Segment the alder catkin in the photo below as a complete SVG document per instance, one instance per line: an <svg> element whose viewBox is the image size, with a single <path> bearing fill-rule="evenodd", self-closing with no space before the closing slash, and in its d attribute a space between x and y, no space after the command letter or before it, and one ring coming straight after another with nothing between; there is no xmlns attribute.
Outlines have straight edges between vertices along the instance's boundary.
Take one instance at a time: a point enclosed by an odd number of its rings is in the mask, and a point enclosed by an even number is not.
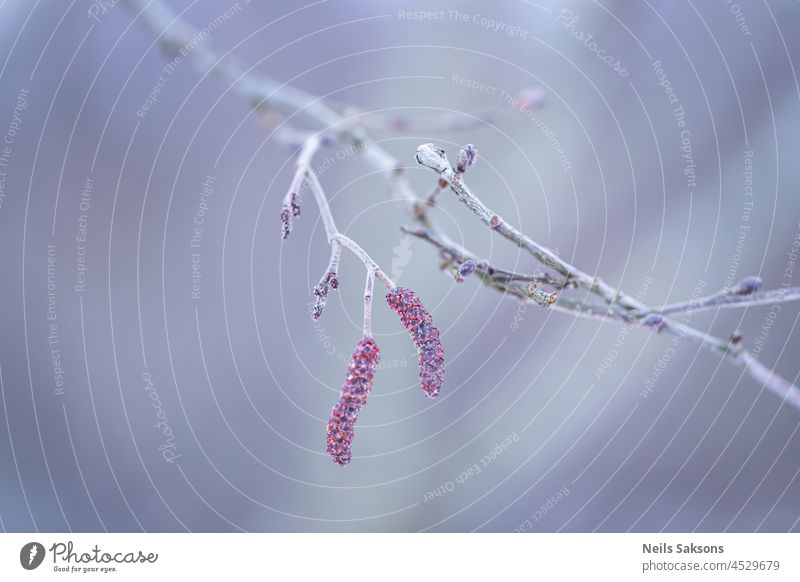
<svg viewBox="0 0 800 582"><path fill-rule="evenodd" d="M440 339L440 331L433 325L431 314L426 310L418 296L414 292L404 288L397 287L386 295L387 303L392 310L399 315L402 323L411 335L419 357L419 375L422 389L430 399L438 396L443 383L444 363L444 355Z"/></svg>
<svg viewBox="0 0 800 582"><path fill-rule="evenodd" d="M345 466L351 461L352 456L351 449L356 421L360 410L365 404L373 383L376 368L379 362L379 349L372 338L364 338L357 345L348 364L345 381L342 386L339 400L332 410L327 427L326 447L328 452L336 463Z"/></svg>

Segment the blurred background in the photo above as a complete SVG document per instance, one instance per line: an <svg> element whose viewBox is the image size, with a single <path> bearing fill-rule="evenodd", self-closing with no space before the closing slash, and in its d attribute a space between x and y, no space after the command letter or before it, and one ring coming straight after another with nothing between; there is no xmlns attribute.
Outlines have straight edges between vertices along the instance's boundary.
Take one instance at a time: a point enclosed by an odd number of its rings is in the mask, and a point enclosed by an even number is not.
<svg viewBox="0 0 800 582"><path fill-rule="evenodd" d="M166 53L131 2L3 0L0 17L0 270L0 524L5 531L783 531L800 530L800 414L733 366L683 340L523 305L469 279L460 284L441 271L436 250L399 230L411 221L402 203L389 195L385 178L361 156L340 144L323 149L314 161L340 229L363 246L397 282L418 292L440 327L448 363L441 398L428 401L419 388L414 345L377 293L373 327L383 360L357 428L352 463L343 470L325 454L325 426L361 328L362 264L345 253L337 290L319 322L309 318L313 289L330 258L322 226L310 196L287 242L280 243L279 207L291 179L293 151L272 139L246 101L206 63ZM496 212L573 263L653 305L691 299L758 274L769 288L798 284L800 92L798 77L800 7L794 2L417 2L168 0L167 5L202 33L197 45L230 53L259 72L342 105L406 116L416 129L373 134L404 166L417 193L430 192L436 176L413 162L417 145L436 141L454 158L461 144L475 142L480 154L468 182ZM759 359L792 382L800 372L797 304L692 314L690 324L725 338L738 328ZM450 236L497 265L525 273L536 269L532 258L489 231L446 191L432 215ZM448 111L462 114L489 107L504 111L503 119L464 131L423 131ZM505 98L532 87L545 91L546 107L524 114ZM297 128L318 129L300 108L281 110Z"/></svg>

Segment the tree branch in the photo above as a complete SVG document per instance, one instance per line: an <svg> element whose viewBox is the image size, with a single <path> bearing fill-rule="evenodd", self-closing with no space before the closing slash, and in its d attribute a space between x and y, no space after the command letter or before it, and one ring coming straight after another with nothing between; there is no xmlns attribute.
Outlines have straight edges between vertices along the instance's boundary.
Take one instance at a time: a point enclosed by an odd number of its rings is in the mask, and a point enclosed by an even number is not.
<svg viewBox="0 0 800 582"><path fill-rule="evenodd" d="M563 279L538 274L524 275L487 267L476 271L486 285L503 293L577 316L611 320L689 338L704 348L744 368L750 376L796 408L800 408L800 389L775 374L742 348L739 341L725 341L670 319L665 316L700 309L768 304L800 298L800 290L795 288L778 291L755 292L748 297L720 293L700 301L665 306L659 309L650 308L596 277L581 271L512 226L482 203L465 183L460 172L450 166L442 149L426 143L417 150L417 160L435 171L445 180L458 199L489 227L528 252L544 266L561 275ZM318 124L335 139L352 143L376 169L389 172L389 193L407 202L411 215L423 231L409 232L445 250L458 267L474 256L442 235L428 214L429 204L413 192L402 165L368 135L364 128L386 131L399 131L416 126L391 116L362 115L353 107L333 107L317 96L272 79L245 66L232 55L216 53L211 42L193 43L197 30L178 18L175 12L159 0L122 0L136 12L136 18L149 27L167 54L178 55L183 47L193 46L189 54L200 74L214 72L260 113L269 107L285 109L292 113L300 112ZM324 138L317 132L307 134L288 127L273 118L268 122L275 127L272 136L283 144L302 144L293 181L288 193L289 222L296 215L291 193L298 194L304 180L309 184L321 214L331 248L331 262L320 284L336 288L336 275L341 248L348 248L366 265L368 281L374 276L392 290L395 285L360 246L337 230L323 190L310 167L310 162ZM449 122L439 127L440 131L469 128L496 121L497 112L489 108L472 116L472 121L463 121L457 116L447 116ZM558 290L580 287L603 300L601 305L542 291L539 285L548 285ZM367 320L367 293L365 289L365 331L369 324ZM529 106L538 106L538 100L531 97ZM424 124L428 133L432 125Z"/></svg>
<svg viewBox="0 0 800 582"><path fill-rule="evenodd" d="M758 291L748 295L733 294L728 291L721 291L715 294L691 301L671 304L656 308L653 311L664 315L672 315L689 312L719 308L745 308L753 306L771 305L783 302L800 300L800 288L795 287L762 291Z"/></svg>
<svg viewBox="0 0 800 582"><path fill-rule="evenodd" d="M651 308L630 296L573 266L508 223L483 203L464 181L463 173L453 169L442 149L433 144L423 144L417 148L416 158L418 163L433 170L449 184L457 199L490 228L518 246L526 250L541 263L605 301L608 306L604 312L600 306L573 301L559 297L553 307L577 315L603 318L650 328L655 331L689 339L701 347L742 367L749 375L794 407L800 409L800 389L760 364L752 354L743 349L739 337L734 341L726 341L669 318L660 310ZM775 302L775 292L757 293L761 281L756 278L749 278L742 281L733 289L708 298L703 307L709 307L711 303L730 305L741 304L754 300L762 304ZM691 302L668 307L674 313L692 310ZM501 289L518 296L511 285L500 285ZM800 297L788 293L786 300ZM430 234L420 238L435 239ZM493 281L491 286L498 287Z"/></svg>

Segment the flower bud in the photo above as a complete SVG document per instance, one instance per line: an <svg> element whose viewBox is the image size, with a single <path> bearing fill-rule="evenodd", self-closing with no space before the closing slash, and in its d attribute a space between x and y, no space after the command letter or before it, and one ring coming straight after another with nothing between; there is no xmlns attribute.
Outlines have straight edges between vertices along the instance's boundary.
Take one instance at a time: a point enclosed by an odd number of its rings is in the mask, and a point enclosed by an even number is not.
<svg viewBox="0 0 800 582"><path fill-rule="evenodd" d="M763 284L763 280L757 276L749 276L744 278L737 283L730 289L730 293L734 295L749 295L759 290Z"/></svg>
<svg viewBox="0 0 800 582"><path fill-rule="evenodd" d="M357 345L348 364L346 377L342 387L339 401L332 409L327 428L326 449L336 463L345 467L352 459L351 448L355 426L359 411L365 404L373 382L376 368L379 362L379 350L372 338L364 338Z"/></svg>
<svg viewBox="0 0 800 582"><path fill-rule="evenodd" d="M404 288L397 287L386 295L386 299L390 308L399 315L402 323L411 335L419 357L419 375L422 389L430 399L438 396L443 383L444 361L444 355L438 328L433 325L430 313L426 310L418 296L414 292Z"/></svg>
<svg viewBox="0 0 800 582"><path fill-rule="evenodd" d="M659 314L655 313L650 313L642 318L641 322L643 326L648 327L653 329L657 332L659 332L666 326L666 322L663 316Z"/></svg>
<svg viewBox="0 0 800 582"><path fill-rule="evenodd" d="M463 173L477 161L477 149L475 145L471 144L466 144L459 152L457 159L457 173Z"/></svg>
<svg viewBox="0 0 800 582"><path fill-rule="evenodd" d="M539 88L526 88L517 95L516 105L519 110L524 111L527 109L534 109L542 107L546 102L547 98L545 92Z"/></svg>
<svg viewBox="0 0 800 582"><path fill-rule="evenodd" d="M472 260L467 259L460 266L457 273L456 278L456 282L463 282L465 278L469 276L474 273L477 268L477 264Z"/></svg>
<svg viewBox="0 0 800 582"><path fill-rule="evenodd" d="M326 305L330 288L337 290L339 284L336 271L327 271L317 286L314 287L313 292L315 296L315 303L312 314L312 318L316 320L320 318Z"/></svg>

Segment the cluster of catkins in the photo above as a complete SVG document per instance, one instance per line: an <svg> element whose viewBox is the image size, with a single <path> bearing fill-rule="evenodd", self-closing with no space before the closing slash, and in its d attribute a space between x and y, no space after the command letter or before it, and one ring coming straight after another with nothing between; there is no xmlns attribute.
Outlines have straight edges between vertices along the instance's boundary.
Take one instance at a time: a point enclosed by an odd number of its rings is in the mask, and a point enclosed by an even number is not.
<svg viewBox="0 0 800 582"><path fill-rule="evenodd" d="M356 346L349 361L339 400L333 408L327 425L326 449L336 463L343 466L348 465L352 458L351 448L358 414L365 404L373 383L380 352L372 337L364 337ZM410 333L419 357L419 376L422 389L430 399L438 396L443 382L444 356L438 328L433 325L431 316L415 293L405 288L395 287L386 296L387 304L400 318L403 325ZM303 181L296 178L284 203L281 212L281 237L285 240L292 231L294 218L300 215L300 189ZM332 263L320 282L314 289L315 303L312 313L313 319L319 319L326 305L330 289L339 289L335 262L332 258ZM461 174L476 161L476 148L469 143L459 153L457 171ZM476 270L474 261L465 261L458 271L457 280L461 281ZM446 188L446 182L440 182L440 188Z"/></svg>
<svg viewBox="0 0 800 582"><path fill-rule="evenodd" d="M358 413L365 403L372 386L376 368L379 362L379 350L372 337L367 337L358 343L351 357L338 402L333 408L328 424L326 441L327 451L338 465L347 465L352 458L351 447ZM431 316L415 293L399 286L385 296L389 307L398 314L404 327L410 332L419 356L419 375L422 389L430 399L438 396L443 382L444 357L439 330L433 325Z"/></svg>

